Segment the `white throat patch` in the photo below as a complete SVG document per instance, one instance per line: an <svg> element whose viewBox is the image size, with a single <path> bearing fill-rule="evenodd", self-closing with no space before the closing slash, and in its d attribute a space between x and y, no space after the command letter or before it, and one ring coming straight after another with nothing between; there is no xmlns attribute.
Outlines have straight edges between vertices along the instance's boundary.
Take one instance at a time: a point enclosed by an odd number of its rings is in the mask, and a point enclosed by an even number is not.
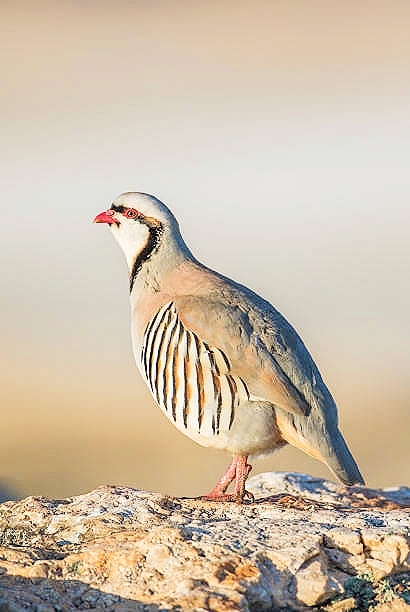
<svg viewBox="0 0 410 612"><path fill-rule="evenodd" d="M114 236L123 251L130 271L132 270L134 262L138 256L143 250L147 243L149 238L149 228L145 224L133 221L123 221L119 227L112 225L111 229Z"/></svg>

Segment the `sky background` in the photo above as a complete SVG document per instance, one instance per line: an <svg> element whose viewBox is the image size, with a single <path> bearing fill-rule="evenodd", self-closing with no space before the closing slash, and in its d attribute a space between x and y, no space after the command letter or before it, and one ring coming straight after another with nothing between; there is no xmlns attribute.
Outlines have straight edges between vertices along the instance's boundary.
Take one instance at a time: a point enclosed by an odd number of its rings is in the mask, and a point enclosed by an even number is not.
<svg viewBox="0 0 410 612"><path fill-rule="evenodd" d="M405 1L258 1L74 1L0 1L1 244L1 378L2 442L0 446L0 482L16 495L71 496L107 482L183 495L201 494L212 487L230 460L228 456L199 447L176 431L152 402L133 362L129 332L128 278L124 259L106 227L92 225L92 219L124 190L152 192L176 213L185 240L199 260L264 295L288 318L305 340L337 402L343 431L367 481L372 487L410 483L410 4ZM254 464L255 471L290 470L331 477L325 467L290 448Z"/></svg>

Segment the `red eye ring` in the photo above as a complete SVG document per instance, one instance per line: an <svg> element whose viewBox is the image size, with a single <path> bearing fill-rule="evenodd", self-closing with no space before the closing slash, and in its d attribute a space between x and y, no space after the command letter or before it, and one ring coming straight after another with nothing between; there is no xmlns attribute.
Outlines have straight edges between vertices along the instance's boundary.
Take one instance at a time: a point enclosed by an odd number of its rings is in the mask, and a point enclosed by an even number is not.
<svg viewBox="0 0 410 612"><path fill-rule="evenodd" d="M134 210L136 209L128 208L125 212L125 216L130 219L135 218L138 216L138 211Z"/></svg>

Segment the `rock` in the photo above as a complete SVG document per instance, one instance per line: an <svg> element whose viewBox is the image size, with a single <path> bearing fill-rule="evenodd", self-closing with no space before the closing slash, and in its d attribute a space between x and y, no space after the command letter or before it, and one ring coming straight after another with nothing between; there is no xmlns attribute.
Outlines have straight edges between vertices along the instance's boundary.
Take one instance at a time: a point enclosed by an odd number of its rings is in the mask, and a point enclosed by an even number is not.
<svg viewBox="0 0 410 612"><path fill-rule="evenodd" d="M302 474L259 474L248 481L248 488L255 496L255 502L241 505L171 497L124 487L103 486L87 494L63 500L30 497L16 502L9 501L0 505L0 612L29 610L40 612L75 610L98 610L150 612L172 610L195 612L204 610L254 612L285 610L301 611L310 609L337 612L352 610L410 610L410 489L372 490L361 487L349 488Z"/></svg>

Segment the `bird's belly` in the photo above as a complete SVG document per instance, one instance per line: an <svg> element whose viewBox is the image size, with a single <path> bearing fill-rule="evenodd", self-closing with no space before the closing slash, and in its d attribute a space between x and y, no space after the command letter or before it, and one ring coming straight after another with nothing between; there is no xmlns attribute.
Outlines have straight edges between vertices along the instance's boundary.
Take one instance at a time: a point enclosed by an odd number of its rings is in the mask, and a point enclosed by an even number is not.
<svg viewBox="0 0 410 612"><path fill-rule="evenodd" d="M218 435L211 438L204 436L199 437L189 436L202 445L228 451L233 454L244 455L262 455L271 452L285 444L277 429L274 409L272 405L267 402L257 401L247 401L238 406L229 429L221 430Z"/></svg>
<svg viewBox="0 0 410 612"><path fill-rule="evenodd" d="M150 388L152 395L161 410L177 429L197 443L203 446L227 451L233 454L248 455L256 455L268 453L285 444L278 431L273 406L267 402L253 401L247 400L236 405L232 404L221 404L209 401L201 405L198 401L198 395L193 394L192 398L178 397L176 402L165 402L163 396Z"/></svg>

